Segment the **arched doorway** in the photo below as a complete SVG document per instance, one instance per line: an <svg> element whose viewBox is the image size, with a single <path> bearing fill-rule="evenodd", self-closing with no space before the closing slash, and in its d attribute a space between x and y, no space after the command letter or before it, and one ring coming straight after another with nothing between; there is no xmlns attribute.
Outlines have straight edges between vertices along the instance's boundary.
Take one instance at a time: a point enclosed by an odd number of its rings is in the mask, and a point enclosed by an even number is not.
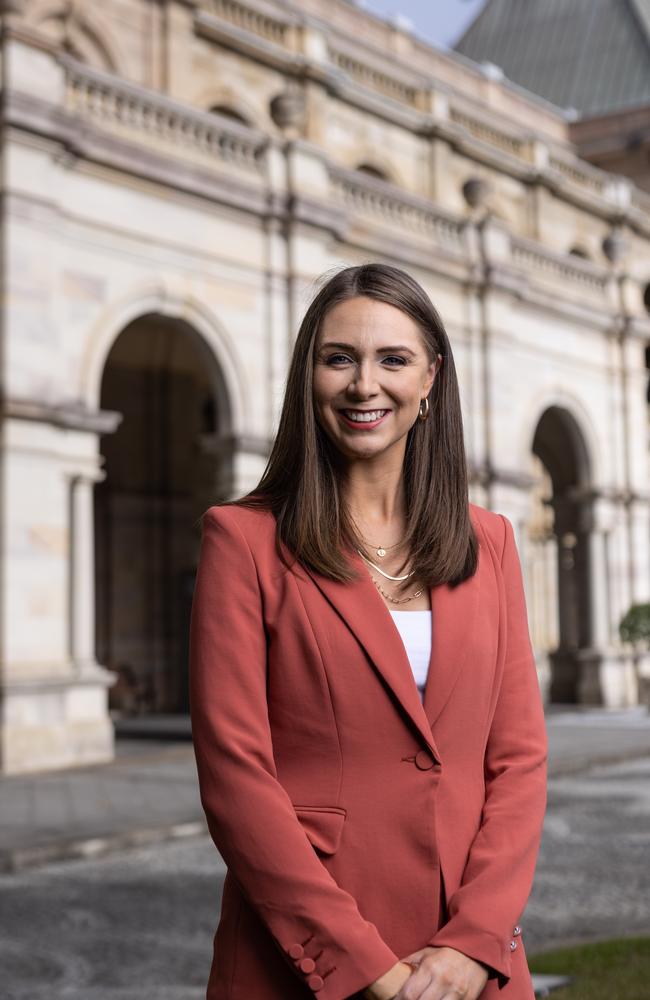
<svg viewBox="0 0 650 1000"><path fill-rule="evenodd" d="M217 362L201 336L185 321L152 313L130 322L114 342L105 363L101 385L100 409L119 412L122 418L115 433L100 438L100 450L105 460L105 479L95 487L96 646L99 661L118 673L118 679L111 691L111 707L126 713L171 713L188 711L187 664L188 631L199 535L197 519L206 507L228 494L232 469L229 402Z"/></svg>
<svg viewBox="0 0 650 1000"><path fill-rule="evenodd" d="M553 593L557 602L557 646L549 651L550 677L549 697L552 702L571 703L582 701L586 685L596 672L599 653L594 649L592 612L591 543L593 499L591 465L584 437L574 416L562 406L551 406L542 414L535 431L532 450L541 465L548 486L543 502L550 510L552 516L546 520L548 530L554 536L555 556L551 564L557 579L548 581L549 591Z"/></svg>

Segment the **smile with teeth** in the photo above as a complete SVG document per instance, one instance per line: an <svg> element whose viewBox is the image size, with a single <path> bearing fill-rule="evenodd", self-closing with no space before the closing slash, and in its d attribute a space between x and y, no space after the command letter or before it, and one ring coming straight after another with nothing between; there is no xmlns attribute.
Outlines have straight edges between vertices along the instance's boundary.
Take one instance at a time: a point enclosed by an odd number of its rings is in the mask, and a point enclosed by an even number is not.
<svg viewBox="0 0 650 1000"><path fill-rule="evenodd" d="M347 409L342 411L347 418L355 422L373 422L378 420L390 411L386 409L370 410L351 410Z"/></svg>

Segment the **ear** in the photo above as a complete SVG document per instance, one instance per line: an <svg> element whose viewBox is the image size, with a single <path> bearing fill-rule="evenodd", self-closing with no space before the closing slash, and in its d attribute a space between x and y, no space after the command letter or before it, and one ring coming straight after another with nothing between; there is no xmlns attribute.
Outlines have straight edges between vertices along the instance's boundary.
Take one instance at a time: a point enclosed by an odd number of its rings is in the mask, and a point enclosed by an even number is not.
<svg viewBox="0 0 650 1000"><path fill-rule="evenodd" d="M426 395L428 395L437 374L442 365L442 355L438 354L435 362L432 362L427 369L427 375L422 389L426 389Z"/></svg>

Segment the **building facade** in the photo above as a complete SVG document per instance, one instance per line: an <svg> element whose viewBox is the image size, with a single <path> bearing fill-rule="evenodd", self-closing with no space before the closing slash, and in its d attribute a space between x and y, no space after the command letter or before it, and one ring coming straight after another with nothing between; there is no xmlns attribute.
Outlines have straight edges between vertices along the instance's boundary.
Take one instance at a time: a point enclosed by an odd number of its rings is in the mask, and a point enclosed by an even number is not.
<svg viewBox="0 0 650 1000"><path fill-rule="evenodd" d="M511 80L567 110L570 124L569 137L579 155L602 169L629 177L639 187L650 193L650 0L574 0L570 3L531 3L526 0L485 0L483 7L455 45L456 51L478 62L489 61Z"/></svg>
<svg viewBox="0 0 650 1000"><path fill-rule="evenodd" d="M458 54L444 54L345 0L162 0L2 0L2 341L3 349L1 770L8 773L111 759L114 737L110 711L187 712L187 631L202 512L216 500L252 489L264 468L277 419L293 337L320 274L336 267L379 258L406 268L426 287L447 325L460 378L472 500L508 515L516 527L541 686L548 701L634 705L645 660L618 640L618 622L631 603L650 597L650 514L648 440L650 198L629 180L579 160L561 111Z"/></svg>

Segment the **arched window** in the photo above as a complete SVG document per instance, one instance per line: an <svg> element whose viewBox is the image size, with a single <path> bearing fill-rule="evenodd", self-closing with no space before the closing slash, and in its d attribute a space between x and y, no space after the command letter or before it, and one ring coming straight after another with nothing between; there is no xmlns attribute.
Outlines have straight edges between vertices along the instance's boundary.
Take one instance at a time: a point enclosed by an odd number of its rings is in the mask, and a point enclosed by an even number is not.
<svg viewBox="0 0 650 1000"><path fill-rule="evenodd" d="M385 171L369 163L363 163L358 165L355 169L359 172L383 181L389 182L392 180Z"/></svg>
<svg viewBox="0 0 650 1000"><path fill-rule="evenodd" d="M226 105L220 104L210 107L209 109L210 113L216 114L242 125L250 126L250 121L238 111Z"/></svg>

